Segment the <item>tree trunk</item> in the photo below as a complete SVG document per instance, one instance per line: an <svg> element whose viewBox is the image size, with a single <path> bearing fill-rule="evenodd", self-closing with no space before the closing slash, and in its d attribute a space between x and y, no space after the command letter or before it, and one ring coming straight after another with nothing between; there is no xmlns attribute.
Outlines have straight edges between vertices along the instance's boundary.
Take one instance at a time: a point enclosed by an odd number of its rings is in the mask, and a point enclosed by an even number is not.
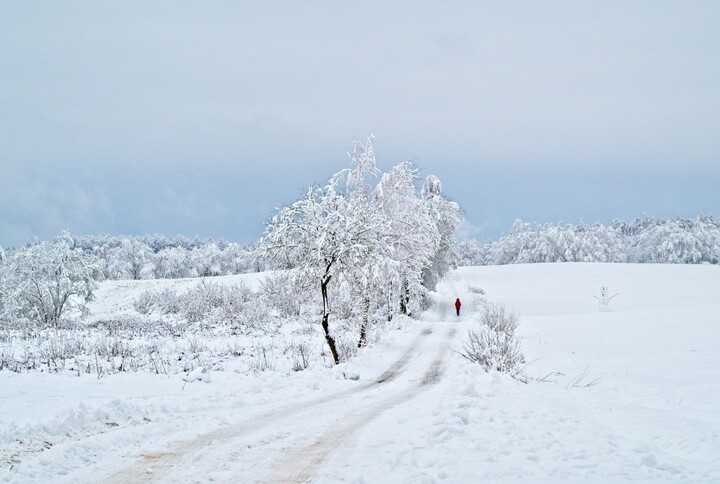
<svg viewBox="0 0 720 484"><path fill-rule="evenodd" d="M360 333L360 337L358 347L359 348L366 346L367 342L367 329L369 325L369 321L370 315L369 316L370 308L370 298L367 294L364 299L364 308L365 312L364 315L364 319L361 325Z"/></svg>
<svg viewBox="0 0 720 484"><path fill-rule="evenodd" d="M400 314L410 315L409 308L410 297L410 293L409 286L407 280L403 280L401 285L400 296Z"/></svg>
<svg viewBox="0 0 720 484"><path fill-rule="evenodd" d="M339 364L340 362L334 338L331 335L329 331L329 309L327 288L332 276L328 276L321 281L321 289L323 301L323 313L322 326L325 334L325 338L332 354L335 364Z"/></svg>
<svg viewBox="0 0 720 484"><path fill-rule="evenodd" d="M388 290L387 291L387 321L392 321L393 316L392 301L392 285L390 285Z"/></svg>

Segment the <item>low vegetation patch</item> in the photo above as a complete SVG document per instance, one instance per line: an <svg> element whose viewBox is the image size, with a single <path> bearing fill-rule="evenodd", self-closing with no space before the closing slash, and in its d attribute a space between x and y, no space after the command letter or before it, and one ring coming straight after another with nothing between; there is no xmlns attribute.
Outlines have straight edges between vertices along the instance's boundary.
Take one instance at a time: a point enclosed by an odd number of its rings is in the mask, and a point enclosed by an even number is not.
<svg viewBox="0 0 720 484"><path fill-rule="evenodd" d="M521 338L517 335L518 317L514 312L506 310L503 305L496 303L486 304L485 309L476 324L468 333L461 356L474 363L480 364L487 371L494 371L516 375L525 363L525 359L520 347Z"/></svg>

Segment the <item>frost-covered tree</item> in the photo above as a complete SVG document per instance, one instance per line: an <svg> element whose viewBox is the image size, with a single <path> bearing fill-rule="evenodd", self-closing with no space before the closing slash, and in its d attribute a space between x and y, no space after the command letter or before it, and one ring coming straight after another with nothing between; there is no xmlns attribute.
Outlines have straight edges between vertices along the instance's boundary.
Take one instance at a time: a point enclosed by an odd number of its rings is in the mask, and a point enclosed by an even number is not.
<svg viewBox="0 0 720 484"><path fill-rule="evenodd" d="M97 258L84 254L82 250L74 246L74 241L68 232L64 232L53 243L41 242L17 251L6 265L2 282L4 298L3 311L3 318L11 320L25 319L55 326L69 310L76 309L85 312L85 303L91 300L101 274Z"/></svg>
<svg viewBox="0 0 720 484"><path fill-rule="evenodd" d="M458 265L463 266L488 265L492 263L491 254L491 250L494 246L494 242L486 241L482 242L475 239L469 239L458 244Z"/></svg>
<svg viewBox="0 0 720 484"><path fill-rule="evenodd" d="M440 180L431 174L426 180L422 189L422 197L424 198L426 211L436 227L439 234L439 239L437 247L431 259L430 264L423 272L424 286L433 291L440 278L456 265L458 256L455 232L462 222L462 211L457 203L449 200L442 195L442 188Z"/></svg>
<svg viewBox="0 0 720 484"><path fill-rule="evenodd" d="M222 254L220 249L216 243L210 243L194 249L188 255L192 271L192 275L196 277L207 277L222 275Z"/></svg>
<svg viewBox="0 0 720 484"><path fill-rule="evenodd" d="M228 274L237 274L251 272L254 270L254 254L252 250L235 243L229 243L222 252L221 257L221 261L223 268L223 273Z"/></svg>
<svg viewBox="0 0 720 484"><path fill-rule="evenodd" d="M189 277L191 273L188 260L188 251L180 247L168 247L160 250L155 257L155 278L166 278L171 279Z"/></svg>
<svg viewBox="0 0 720 484"><path fill-rule="evenodd" d="M423 271L430 267L441 243L441 234L437 223L421 198L416 194L415 183L418 178L418 172L411 162L403 162L384 174L375 190L375 198L379 204L383 215L388 221L388 239L392 245L392 256L386 262L383 272L386 276L387 289L398 298L400 314L408 314L412 313L411 302L419 302L426 291L423 285Z"/></svg>
<svg viewBox="0 0 720 484"><path fill-rule="evenodd" d="M580 262L628 262L628 249L625 241L618 230L613 227L600 224L593 224L591 225L581 224L573 228L574 238L572 258L568 259L569 261Z"/></svg>
<svg viewBox="0 0 720 484"><path fill-rule="evenodd" d="M101 260L104 277L108 279L129 279L201 277L259 271L263 267L257 264L251 247L223 241L188 239L181 236L145 235L141 236L84 236L77 239L75 244L85 252L96 256Z"/></svg>
<svg viewBox="0 0 720 484"><path fill-rule="evenodd" d="M461 264L499 264L545 262L613 262L684 263L720 263L720 222L704 216L693 220L683 219L659 219L644 217L629 223L615 221L611 225L595 224L580 224L576 226L565 224L534 224L516 220L509 234L502 237L499 241L485 245L482 254L471 253L479 244L468 241L461 246Z"/></svg>
<svg viewBox="0 0 720 484"><path fill-rule="evenodd" d="M109 251L106 271L110 274L112 279L135 279L135 280L152 278L154 270L154 255L151 249L147 245L137 238L131 237L123 238L119 246Z"/></svg>
<svg viewBox="0 0 720 484"><path fill-rule="evenodd" d="M2 320L4 311L5 303L5 290L3 280L4 282L4 263L6 259L6 255L1 245L0 247L0 320Z"/></svg>
<svg viewBox="0 0 720 484"><path fill-rule="evenodd" d="M390 319L398 312L408 314L421 308L428 290L456 263L457 247L454 231L460 225L461 213L459 206L443 197L439 180L429 176L421 193L416 190L417 170L411 162L402 162L373 182L381 172L377 169L371 137L365 144L354 142L350 157L352 166L333 175L324 187L309 187L301 200L279 210L269 223L257 252L259 260L265 261L272 267L288 270L294 284L310 282L319 286L322 305L322 326L335 362L339 361L334 334L329 325L331 312L348 327L359 328L358 346L366 345L373 320Z"/></svg>
<svg viewBox="0 0 720 484"><path fill-rule="evenodd" d="M370 138L365 146L354 142L350 169L338 172L324 188L308 187L303 198L280 210L269 222L258 250L261 257L291 271L292 277L317 282L322 302L322 326L326 340L336 364L340 362L335 335L330 327L330 292L332 281L358 274L359 269L376 259L387 247L384 240L384 221L371 209L367 179L378 174Z"/></svg>
<svg viewBox="0 0 720 484"><path fill-rule="evenodd" d="M712 262L711 248L713 244L712 236L703 230L697 230L705 224L678 219L655 224L638 234L635 246L635 257L639 262L670 263L689 263L694 264L704 262Z"/></svg>
<svg viewBox="0 0 720 484"><path fill-rule="evenodd" d="M695 236L700 242L702 248L703 254L701 262L715 264L720 264L720 220L713 220L712 217L700 216L694 222L695 230Z"/></svg>

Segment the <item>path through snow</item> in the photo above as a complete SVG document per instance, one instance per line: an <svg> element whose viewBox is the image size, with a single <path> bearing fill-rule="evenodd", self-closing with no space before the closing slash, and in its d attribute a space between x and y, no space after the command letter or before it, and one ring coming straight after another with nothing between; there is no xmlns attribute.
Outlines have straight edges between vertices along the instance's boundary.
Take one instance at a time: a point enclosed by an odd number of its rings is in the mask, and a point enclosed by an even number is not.
<svg viewBox="0 0 720 484"><path fill-rule="evenodd" d="M207 474L208 460L217 461L210 467L232 475L244 475L246 462L253 461L254 473L262 473L257 459L248 459L247 455L254 452L246 449L263 448L271 451L260 459L271 463L270 476L261 480L269 482L302 482L308 480L329 454L364 424L387 409L411 399L427 385L439 381L447 348L451 339L456 335L456 329L451 327L441 339L435 335L431 327L425 326L411 342L399 358L385 371L375 379L352 388L309 401L280 408L249 420L244 420L172 446L166 450L145 453L134 465L112 476L108 482L143 482L174 480L174 476L202 480ZM419 383L416 378L402 378L410 362L416 368L424 363L415 361L434 353L438 355L430 362ZM195 464L199 460L204 461L201 469Z"/></svg>

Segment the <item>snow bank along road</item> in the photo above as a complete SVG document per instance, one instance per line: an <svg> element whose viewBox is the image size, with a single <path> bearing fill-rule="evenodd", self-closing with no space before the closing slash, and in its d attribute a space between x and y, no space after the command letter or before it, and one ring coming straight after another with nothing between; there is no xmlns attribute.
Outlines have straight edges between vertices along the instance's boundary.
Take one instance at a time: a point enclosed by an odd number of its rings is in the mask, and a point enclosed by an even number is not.
<svg viewBox="0 0 720 484"><path fill-rule="evenodd" d="M358 383L356 387L312 400L283 407L249 419L240 421L185 442L170 444L167 448L144 454L132 465L107 479L115 483L187 480L205 480L209 469L221 470L222 474L244 480L242 476L252 476L263 482L307 482L331 453L353 452L350 441L354 433L383 412L411 400L441 378L449 345L457 333L456 328L445 324L438 324L433 327L424 326L397 360L377 378L367 383ZM415 371L407 371L410 365Z"/></svg>

